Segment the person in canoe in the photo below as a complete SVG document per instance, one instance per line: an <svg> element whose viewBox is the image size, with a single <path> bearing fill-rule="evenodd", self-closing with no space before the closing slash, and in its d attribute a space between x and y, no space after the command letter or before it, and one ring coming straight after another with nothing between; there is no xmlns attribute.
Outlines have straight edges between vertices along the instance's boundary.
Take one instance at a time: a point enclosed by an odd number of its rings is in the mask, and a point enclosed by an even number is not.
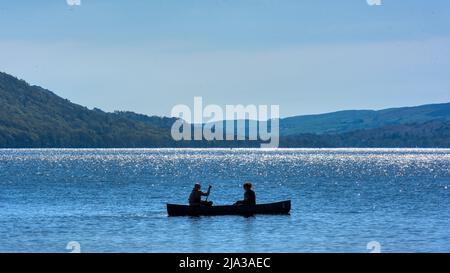
<svg viewBox="0 0 450 273"><path fill-rule="evenodd" d="M201 198L203 196L209 196L211 188L211 186L209 186L208 190L206 193L201 191L201 187L200 183L196 183L189 197L189 205L194 206L198 206L202 205L207 206L212 206L213 202L211 201L202 201Z"/></svg>
<svg viewBox="0 0 450 273"><path fill-rule="evenodd" d="M256 205L256 196L255 192L252 189L252 183L248 182L244 183L243 187L245 191L244 194L244 200L235 202L235 205Z"/></svg>

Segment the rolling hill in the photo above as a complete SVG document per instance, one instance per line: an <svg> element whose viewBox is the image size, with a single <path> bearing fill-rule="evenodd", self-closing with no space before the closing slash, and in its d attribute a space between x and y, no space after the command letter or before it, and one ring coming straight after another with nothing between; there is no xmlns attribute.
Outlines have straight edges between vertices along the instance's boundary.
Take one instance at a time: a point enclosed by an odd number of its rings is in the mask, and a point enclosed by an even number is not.
<svg viewBox="0 0 450 273"><path fill-rule="evenodd" d="M0 148L131 148L154 147L259 147L259 141L188 141L176 142L171 138L170 129L176 119L166 117L148 116L131 112L105 112L99 109L89 109L62 98L50 91L38 86L33 86L8 74L0 72ZM376 111L370 110L354 110L315 115L290 117L280 120L280 147L287 147L450 147L450 103L395 108Z"/></svg>
<svg viewBox="0 0 450 273"><path fill-rule="evenodd" d="M91 110L61 98L50 91L37 86L32 86L23 81L4 73L0 73L0 147L6 148L37 147L123 147L161 147L170 146L172 141L168 130L161 128L159 124L167 121L163 118L149 117L139 120L138 116L131 116L126 113L107 113L97 109Z"/></svg>
<svg viewBox="0 0 450 273"><path fill-rule="evenodd" d="M376 111L370 110L356 110L342 111L331 113L317 115L297 116L284 119L280 121L280 131L283 136L295 135L307 133L318 134L336 134L360 130L378 128L391 125L419 124L434 120L450 121L450 103L443 104L434 104L411 107L395 108Z"/></svg>
<svg viewBox="0 0 450 273"><path fill-rule="evenodd" d="M337 134L302 134L282 137L281 141L281 147L305 147L314 148L318 147L325 148L338 148L342 147L361 148L379 148L377 147L387 148L450 148L450 121L433 120L424 123L416 124L408 124L390 125L378 128L361 130Z"/></svg>

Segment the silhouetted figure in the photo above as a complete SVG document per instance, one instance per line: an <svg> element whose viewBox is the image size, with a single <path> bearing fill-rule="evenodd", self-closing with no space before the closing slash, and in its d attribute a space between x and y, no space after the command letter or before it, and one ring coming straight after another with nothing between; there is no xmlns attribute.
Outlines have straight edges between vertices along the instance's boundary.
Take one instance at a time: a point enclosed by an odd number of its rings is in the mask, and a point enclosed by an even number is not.
<svg viewBox="0 0 450 273"><path fill-rule="evenodd" d="M245 191L244 196L244 200L235 202L235 205L256 205L256 195L254 191L252 189L252 183L248 182L244 183L243 187Z"/></svg>
<svg viewBox="0 0 450 273"><path fill-rule="evenodd" d="M211 186L209 186L208 190L206 193L201 191L201 185L198 183L196 183L189 197L189 204L192 206L198 206L203 205L208 206L212 206L213 202L211 201L202 201L201 198L203 196L209 196L211 188Z"/></svg>

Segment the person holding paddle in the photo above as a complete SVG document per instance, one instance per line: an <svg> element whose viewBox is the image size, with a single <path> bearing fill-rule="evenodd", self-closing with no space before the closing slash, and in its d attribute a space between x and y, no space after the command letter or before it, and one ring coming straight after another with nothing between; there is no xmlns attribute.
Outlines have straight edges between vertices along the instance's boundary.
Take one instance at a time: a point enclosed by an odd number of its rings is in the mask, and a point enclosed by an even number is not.
<svg viewBox="0 0 450 273"><path fill-rule="evenodd" d="M212 185L211 187L211 184L208 188L208 190L206 193L201 191L201 187L200 183L196 183L189 197L189 205L194 206L202 206L200 205L207 206L212 206L213 202L211 201L207 201L207 199L204 201L201 200L202 195L203 196L207 196L208 199Z"/></svg>

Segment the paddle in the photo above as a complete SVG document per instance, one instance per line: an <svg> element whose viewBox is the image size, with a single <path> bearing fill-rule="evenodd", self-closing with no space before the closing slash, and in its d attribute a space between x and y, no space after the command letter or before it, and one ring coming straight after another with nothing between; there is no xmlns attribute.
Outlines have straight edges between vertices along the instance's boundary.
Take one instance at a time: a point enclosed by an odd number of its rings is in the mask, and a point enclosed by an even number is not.
<svg viewBox="0 0 450 273"><path fill-rule="evenodd" d="M207 193L208 193L208 194L205 201L209 201L208 200L212 186L210 185L209 185Z"/></svg>

